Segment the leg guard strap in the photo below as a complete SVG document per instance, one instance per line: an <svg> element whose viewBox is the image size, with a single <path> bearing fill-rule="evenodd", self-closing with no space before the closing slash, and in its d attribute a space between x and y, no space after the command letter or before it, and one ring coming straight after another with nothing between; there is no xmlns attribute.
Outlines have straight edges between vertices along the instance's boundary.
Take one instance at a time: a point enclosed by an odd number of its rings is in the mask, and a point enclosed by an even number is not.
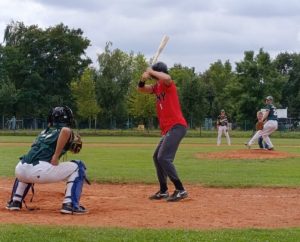
<svg viewBox="0 0 300 242"><path fill-rule="evenodd" d="M31 188L32 192L32 198L29 200L32 202L34 194L34 184L30 183L28 183L24 190L23 189L22 194L18 194L17 192L19 184L20 181L19 181L17 177L14 182L14 183L11 194L10 201L13 201L13 198L16 197L20 198L22 200L20 201L25 203L24 198L25 200L26 195L27 195L30 188ZM26 207L26 204L25 205Z"/></svg>
<svg viewBox="0 0 300 242"><path fill-rule="evenodd" d="M71 196L72 204L74 208L79 208L80 206L80 204L79 203L82 191L83 183L84 181L88 181L86 177L86 171L85 173L86 167L82 160L72 160L72 162L76 163L78 166L78 175L73 182L73 185L71 189Z"/></svg>

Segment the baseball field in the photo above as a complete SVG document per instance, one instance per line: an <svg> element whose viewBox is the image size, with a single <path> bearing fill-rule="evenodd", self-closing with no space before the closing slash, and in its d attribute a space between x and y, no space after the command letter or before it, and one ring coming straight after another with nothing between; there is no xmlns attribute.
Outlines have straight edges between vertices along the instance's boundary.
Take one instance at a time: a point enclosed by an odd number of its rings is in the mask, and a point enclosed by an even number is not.
<svg viewBox="0 0 300 242"><path fill-rule="evenodd" d="M84 185L81 202L89 210L88 214L75 216L61 215L59 211L64 194L65 184L36 184L33 202L29 201L33 194L28 194L26 199L29 210L24 207L20 212L9 212L4 207L9 198L14 177L14 168L18 161L18 157L27 152L35 136L0 136L0 206L0 241L300 241L300 139L274 138L275 151L263 151L256 149L247 150L244 146L245 138L232 138L232 146L227 146L224 139L220 147L216 147L216 138L185 138L178 151L175 161L179 173L189 194L187 199L174 203L168 203L164 201L150 201L147 197L158 190L155 171L152 159L152 154L159 139L158 137L83 137L84 146L80 154L75 155L69 154L63 159L84 159L88 169L87 173L93 185ZM174 189L170 183L170 193Z"/></svg>

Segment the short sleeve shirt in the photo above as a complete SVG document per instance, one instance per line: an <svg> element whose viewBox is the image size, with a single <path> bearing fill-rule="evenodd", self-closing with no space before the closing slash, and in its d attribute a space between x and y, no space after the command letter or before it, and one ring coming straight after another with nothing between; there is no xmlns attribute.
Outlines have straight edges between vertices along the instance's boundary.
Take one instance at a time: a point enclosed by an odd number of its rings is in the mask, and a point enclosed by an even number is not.
<svg viewBox="0 0 300 242"><path fill-rule="evenodd" d="M182 112L177 92L177 89L173 81L171 83L169 86L165 85L160 79L153 87L153 92L156 96L156 109L159 122L161 131L163 135L167 133L174 125L179 124L183 125L183 126L187 127L187 123L182 113Z"/></svg>

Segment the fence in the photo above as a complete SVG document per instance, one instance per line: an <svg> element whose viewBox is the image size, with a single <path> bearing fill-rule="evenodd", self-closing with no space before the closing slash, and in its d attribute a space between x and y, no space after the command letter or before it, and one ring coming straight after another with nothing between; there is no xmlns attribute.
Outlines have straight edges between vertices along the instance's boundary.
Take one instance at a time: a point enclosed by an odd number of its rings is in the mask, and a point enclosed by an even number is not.
<svg viewBox="0 0 300 242"><path fill-rule="evenodd" d="M300 131L300 119L292 118L288 118L284 119L282 118L278 120L278 131ZM230 130L236 130L247 131L255 129L255 121L248 120L244 120L240 122L232 122L228 124ZM206 117L203 123L204 124L202 128L205 130L212 130L216 129L216 124L217 120L214 120Z"/></svg>
<svg viewBox="0 0 300 242"><path fill-rule="evenodd" d="M18 118L2 116L2 121L0 127L0 129L14 130L21 129L33 129L31 130L40 129L44 129L47 127L47 123L46 119L38 118L22 118L18 119Z"/></svg>
<svg viewBox="0 0 300 242"><path fill-rule="evenodd" d="M18 118L2 116L2 122L0 122L0 129L6 130L25 129L29 129L33 130L40 129L45 129L47 126L47 120L45 119L32 117ZM143 123L133 118L126 118L119 120L113 118L108 120L98 120L97 125L92 125L92 129L119 129L123 130L132 129L136 129L140 125L144 125L145 129L149 128L148 122ZM300 119L287 118L289 119L279 119L278 124L278 131L300 131ZM255 121L246 120L239 122L229 122L229 130L236 130L247 131L255 129ZM209 118L205 118L201 123L201 129L206 130L216 130L216 120ZM81 129L89 129L89 122L85 121L86 122L78 122L77 127ZM157 120L152 120L150 128L158 129L158 124ZM189 127L193 129L197 129L200 127Z"/></svg>

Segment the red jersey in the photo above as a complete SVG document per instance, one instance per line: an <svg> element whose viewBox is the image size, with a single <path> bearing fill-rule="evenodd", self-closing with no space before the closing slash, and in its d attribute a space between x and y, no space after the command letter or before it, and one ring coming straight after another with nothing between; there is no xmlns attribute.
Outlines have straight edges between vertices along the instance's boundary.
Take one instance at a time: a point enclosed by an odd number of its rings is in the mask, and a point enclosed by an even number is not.
<svg viewBox="0 0 300 242"><path fill-rule="evenodd" d="M153 93L157 96L156 105L156 109L159 122L161 131L163 135L167 133L174 125L179 124L183 125L183 126L187 127L187 123L182 113L177 92L177 89L173 81L171 83L169 86L165 85L161 79L153 87Z"/></svg>

